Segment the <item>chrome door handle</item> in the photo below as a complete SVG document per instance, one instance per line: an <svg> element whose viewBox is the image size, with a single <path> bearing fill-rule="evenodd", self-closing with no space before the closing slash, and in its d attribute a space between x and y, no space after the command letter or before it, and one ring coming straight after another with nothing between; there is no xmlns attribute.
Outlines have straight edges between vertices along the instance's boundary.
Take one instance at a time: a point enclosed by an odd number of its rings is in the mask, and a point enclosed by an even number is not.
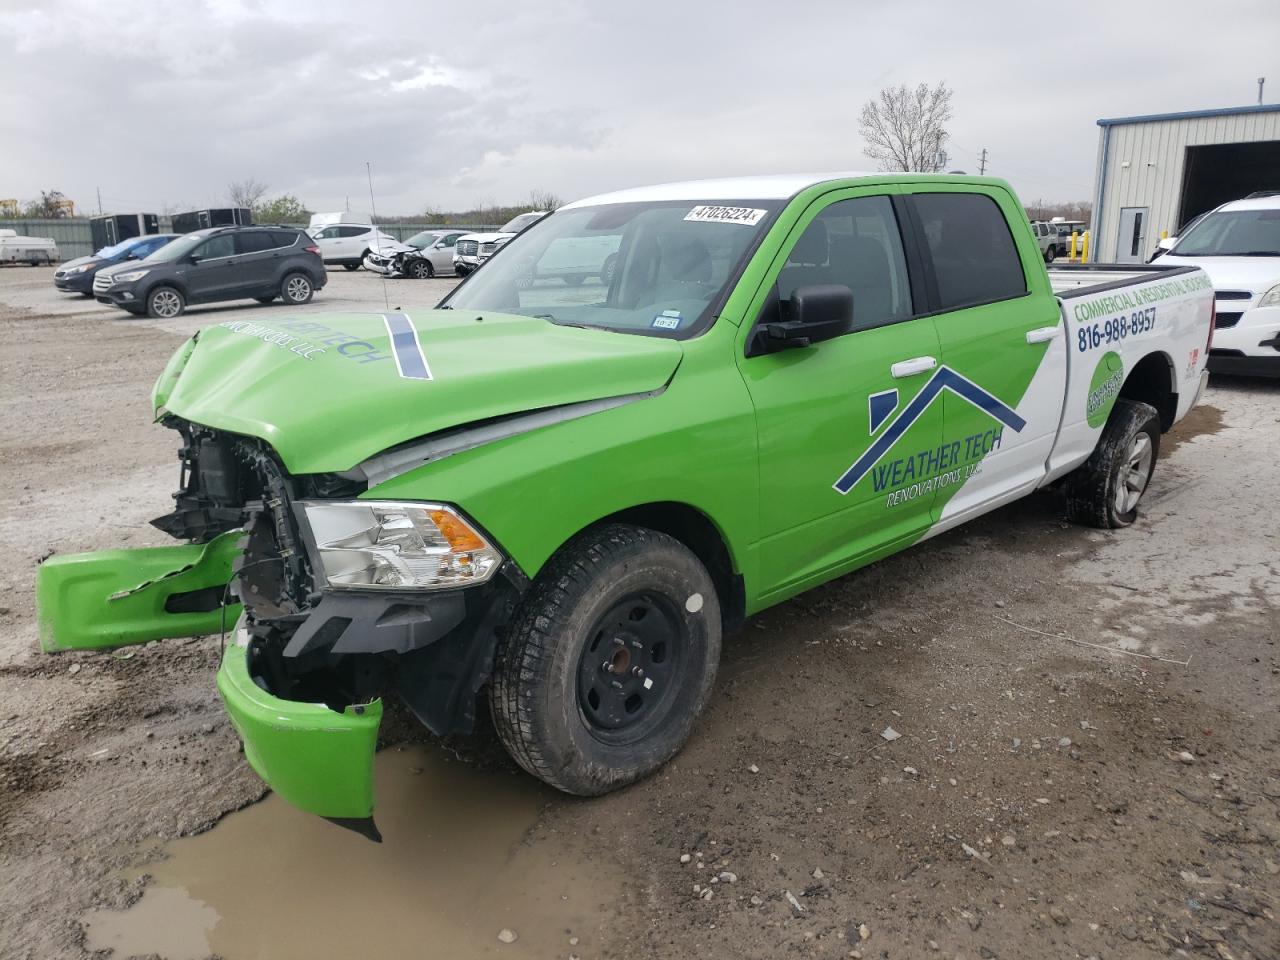
<svg viewBox="0 0 1280 960"><path fill-rule="evenodd" d="M934 369L937 365L937 359L931 356L924 356L896 362L890 366L891 373L894 378L905 378Z"/></svg>
<svg viewBox="0 0 1280 960"><path fill-rule="evenodd" d="M1054 339L1059 332L1060 327L1056 325L1054 326L1038 328L1027 332L1025 339L1028 344L1036 344L1045 342Z"/></svg>

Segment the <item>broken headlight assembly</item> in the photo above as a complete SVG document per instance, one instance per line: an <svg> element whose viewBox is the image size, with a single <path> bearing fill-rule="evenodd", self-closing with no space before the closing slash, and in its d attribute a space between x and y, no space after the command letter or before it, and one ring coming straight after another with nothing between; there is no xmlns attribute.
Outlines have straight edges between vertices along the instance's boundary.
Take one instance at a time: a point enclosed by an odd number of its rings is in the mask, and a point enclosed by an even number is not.
<svg viewBox="0 0 1280 960"><path fill-rule="evenodd" d="M436 503L373 501L302 501L299 505L311 533L320 575L329 587L337 589L386 590L450 589L485 583L500 566L503 554L454 508Z"/></svg>

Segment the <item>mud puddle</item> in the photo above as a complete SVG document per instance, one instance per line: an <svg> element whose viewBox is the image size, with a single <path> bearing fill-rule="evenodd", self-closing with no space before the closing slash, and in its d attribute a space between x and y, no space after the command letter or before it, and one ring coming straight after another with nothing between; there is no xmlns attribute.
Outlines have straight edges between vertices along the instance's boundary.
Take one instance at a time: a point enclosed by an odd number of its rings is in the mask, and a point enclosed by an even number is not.
<svg viewBox="0 0 1280 960"><path fill-rule="evenodd" d="M317 957L363 955L371 949L395 957L593 957L609 943L608 925L623 894L622 882L610 866L574 856L564 840L551 832L535 835L540 813L548 802L570 802L525 776L476 770L433 749L416 746L383 751L376 760L377 820L385 841L380 845L295 809L274 796L228 817L208 833L167 844L166 859L133 874L149 873L154 881L129 911L95 911L83 917L88 950L114 949L114 958L156 954L168 960L199 960L212 954L228 960L313 960ZM509 945L497 939L504 927L519 937Z"/></svg>

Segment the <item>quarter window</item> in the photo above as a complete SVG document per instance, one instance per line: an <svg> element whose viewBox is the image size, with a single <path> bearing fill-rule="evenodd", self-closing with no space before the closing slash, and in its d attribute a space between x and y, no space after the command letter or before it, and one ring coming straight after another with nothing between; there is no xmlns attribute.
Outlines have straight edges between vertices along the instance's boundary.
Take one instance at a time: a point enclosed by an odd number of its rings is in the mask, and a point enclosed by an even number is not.
<svg viewBox="0 0 1280 960"><path fill-rule="evenodd" d="M1017 249L1004 216L994 199L984 194L965 193L914 194L913 201L923 229L937 284L940 308L948 310L1020 296L1027 291L1026 280Z"/></svg>
<svg viewBox="0 0 1280 960"><path fill-rule="evenodd" d="M239 252L247 254L261 252L271 249L277 245L274 241L270 232L266 231L250 231L239 234L237 240Z"/></svg>
<svg viewBox="0 0 1280 960"><path fill-rule="evenodd" d="M795 290L799 287L823 284L847 285L853 293L855 329L869 328L904 319L912 315L912 304L902 241L890 199L884 195L836 201L821 212L803 232L793 248L776 284L784 318Z"/></svg>

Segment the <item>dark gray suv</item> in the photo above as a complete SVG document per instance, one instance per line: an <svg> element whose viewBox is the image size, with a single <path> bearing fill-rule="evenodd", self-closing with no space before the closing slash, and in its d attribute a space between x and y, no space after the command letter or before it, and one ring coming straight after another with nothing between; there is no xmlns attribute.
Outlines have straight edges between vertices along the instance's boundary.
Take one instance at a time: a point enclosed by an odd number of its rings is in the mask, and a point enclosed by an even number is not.
<svg viewBox="0 0 1280 960"><path fill-rule="evenodd" d="M328 280L317 245L301 230L284 227L221 227L196 231L182 236L145 259L100 271L94 281L93 295L100 301L159 319L170 319L181 315L188 305L249 298L266 304L279 297L288 305L306 304Z"/></svg>

